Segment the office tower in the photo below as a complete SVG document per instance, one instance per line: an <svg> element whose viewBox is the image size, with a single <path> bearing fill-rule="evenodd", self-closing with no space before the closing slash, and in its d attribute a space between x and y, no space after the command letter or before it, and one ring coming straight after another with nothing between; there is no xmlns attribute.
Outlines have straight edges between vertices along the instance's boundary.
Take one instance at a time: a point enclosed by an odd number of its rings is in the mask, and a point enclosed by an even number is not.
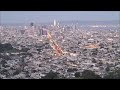
<svg viewBox="0 0 120 90"><path fill-rule="evenodd" d="M54 22L54 26L58 25L57 24L55 19Z"/></svg>
<svg viewBox="0 0 120 90"><path fill-rule="evenodd" d="M32 21L30 24L31 27L35 25L34 24Z"/></svg>
<svg viewBox="0 0 120 90"><path fill-rule="evenodd" d="M40 28L39 31L39 36L43 35L43 29Z"/></svg>
<svg viewBox="0 0 120 90"><path fill-rule="evenodd" d="M43 35L47 35L47 30L43 30Z"/></svg>
<svg viewBox="0 0 120 90"><path fill-rule="evenodd" d="M30 23L30 26L27 31L29 37L36 37L37 35L35 28L34 23Z"/></svg>

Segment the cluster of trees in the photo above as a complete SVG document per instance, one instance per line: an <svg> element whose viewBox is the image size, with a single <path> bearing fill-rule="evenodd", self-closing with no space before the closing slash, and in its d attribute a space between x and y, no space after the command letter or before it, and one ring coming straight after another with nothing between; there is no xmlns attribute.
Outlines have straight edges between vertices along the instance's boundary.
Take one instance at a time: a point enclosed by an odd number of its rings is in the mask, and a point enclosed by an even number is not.
<svg viewBox="0 0 120 90"><path fill-rule="evenodd" d="M3 52L8 51L13 49L12 45L8 43L5 44L1 44L0 42L0 52Z"/></svg>
<svg viewBox="0 0 120 90"><path fill-rule="evenodd" d="M21 51L19 49L13 48L13 46L9 43L1 44L0 42L0 53L9 52L19 52L23 51L21 52L26 52L28 50L26 48L21 50Z"/></svg>
<svg viewBox="0 0 120 90"><path fill-rule="evenodd" d="M81 73L80 72L76 72L75 75L74 73L75 77L74 79L120 79L120 69L116 69L116 70L111 72L107 72L107 73L103 78L96 74L92 71L90 70L86 70ZM44 79L69 79L64 77L62 78L58 76L60 75L56 72L50 71L50 72L46 74L47 75L41 78Z"/></svg>
<svg viewBox="0 0 120 90"><path fill-rule="evenodd" d="M109 71L104 77L104 79L120 79L120 67L119 69L115 69L115 70L111 72Z"/></svg>
<svg viewBox="0 0 120 90"><path fill-rule="evenodd" d="M57 72L49 71L51 72L47 73L44 77L41 77L41 79L60 79L60 77L59 77Z"/></svg>
<svg viewBox="0 0 120 90"><path fill-rule="evenodd" d="M23 47L22 50L19 50L15 48L14 49L10 43L1 44L0 42L0 52L8 52L6 51L11 52L26 52L31 49Z"/></svg>

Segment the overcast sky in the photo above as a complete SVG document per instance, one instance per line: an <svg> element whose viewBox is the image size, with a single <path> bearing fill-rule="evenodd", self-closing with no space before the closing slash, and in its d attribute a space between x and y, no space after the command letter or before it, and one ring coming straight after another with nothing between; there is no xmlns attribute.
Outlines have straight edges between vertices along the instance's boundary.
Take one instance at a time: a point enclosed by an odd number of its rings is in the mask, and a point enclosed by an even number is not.
<svg viewBox="0 0 120 90"><path fill-rule="evenodd" d="M1 17L1 23L22 23L37 22L35 23L42 22L51 22L55 19L59 21L77 20L86 21L104 21L115 20L119 20L120 16L119 17L120 13L119 15L120 12L116 11L0 11Z"/></svg>

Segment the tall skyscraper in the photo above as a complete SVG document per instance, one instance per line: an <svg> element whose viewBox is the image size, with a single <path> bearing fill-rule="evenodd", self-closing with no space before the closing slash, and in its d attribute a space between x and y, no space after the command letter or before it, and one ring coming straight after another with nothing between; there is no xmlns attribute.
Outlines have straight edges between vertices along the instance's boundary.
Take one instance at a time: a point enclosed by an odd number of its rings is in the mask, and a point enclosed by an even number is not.
<svg viewBox="0 0 120 90"><path fill-rule="evenodd" d="M39 34L40 36L43 35L43 29L41 27L39 30Z"/></svg>
<svg viewBox="0 0 120 90"><path fill-rule="evenodd" d="M34 24L32 21L30 24L31 27L35 25Z"/></svg>
<svg viewBox="0 0 120 90"><path fill-rule="evenodd" d="M58 25L57 24L55 19L54 22L54 26Z"/></svg>
<svg viewBox="0 0 120 90"><path fill-rule="evenodd" d="M30 23L30 29L29 27L27 33L28 31L28 36L31 37L36 37L37 35L35 28L34 23Z"/></svg>

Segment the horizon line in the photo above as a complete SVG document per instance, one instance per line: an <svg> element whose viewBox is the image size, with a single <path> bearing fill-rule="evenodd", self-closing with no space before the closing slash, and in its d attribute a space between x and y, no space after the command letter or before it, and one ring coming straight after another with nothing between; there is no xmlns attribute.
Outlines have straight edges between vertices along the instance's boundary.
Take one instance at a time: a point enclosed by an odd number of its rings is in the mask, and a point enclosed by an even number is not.
<svg viewBox="0 0 120 90"><path fill-rule="evenodd" d="M109 22L114 21L118 21L119 23L119 20L58 20L54 19L58 22L73 22L71 21L76 22L81 22L79 21L84 22L107 22L108 21ZM43 22L39 22L32 21L28 22L27 23L25 22L1 22L1 24L9 23L13 24L11 23L17 23L15 24L20 23L18 24L26 23L27 24L32 22L35 23L52 23L54 21Z"/></svg>

